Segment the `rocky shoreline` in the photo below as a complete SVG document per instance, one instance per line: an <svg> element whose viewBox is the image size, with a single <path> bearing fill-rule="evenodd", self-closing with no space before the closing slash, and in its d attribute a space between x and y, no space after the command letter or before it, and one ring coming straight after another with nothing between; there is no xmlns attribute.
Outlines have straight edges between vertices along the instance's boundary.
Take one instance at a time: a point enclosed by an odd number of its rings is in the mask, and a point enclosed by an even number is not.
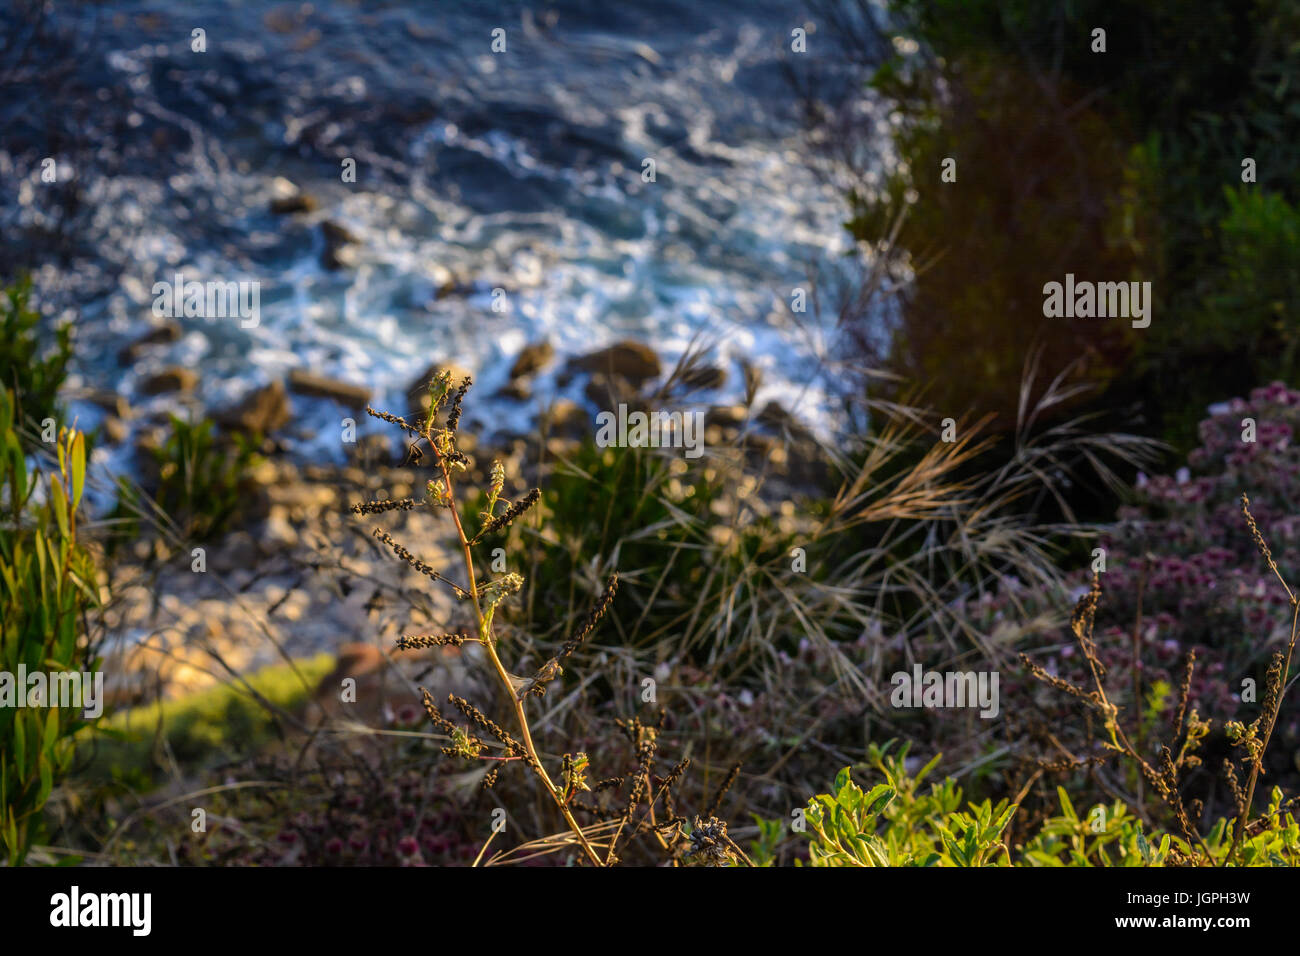
<svg viewBox="0 0 1300 956"><path fill-rule="evenodd" d="M263 460L247 477L238 526L203 546L204 572L195 572L192 547L154 532L135 541L112 562L107 662L110 696L120 704L188 694L230 677L326 650L339 656L341 670L324 683L335 689L343 675L374 681L396 666L394 706L411 704L408 679L417 675L439 693L472 691L472 671L454 648L431 659L390 652L398 635L454 627L463 613L450 596L401 563L370 536L371 524L347 512L352 503L374 498L419 496L427 475L409 466L388 434L371 434L346 447L346 464L296 461L275 438L293 419L296 402L331 401L360 418L371 397L367 389L301 371L249 393L237 404L210 412L223 434L261 434ZM764 477L763 493L746 503L758 513L769 512L826 477L825 456L810 432L775 402L758 410L744 405L708 407L703 468L726 459ZM642 343L622 342L567 361L559 373L567 382L585 376L585 395L595 407L666 408L725 378L726 370L697 363L665 371L655 351ZM481 448L472 433L462 432L461 447L470 457L469 481L483 484L493 459L505 463L508 486L543 484L549 471L595 433L592 412L569 399L556 399L541 415L532 434L504 436ZM460 558L446 550L446 531L428 511L397 512L390 530L435 568L455 567ZM555 349L545 341L524 347L514 361L506 397L523 400L538 372L556 361ZM156 419L137 431L134 452L146 490L157 477L156 451L166 439L168 425ZM103 435L124 440L131 408L120 395L97 400L108 412ZM409 417L427 409L424 386L444 366L434 365L406 389ZM130 358L175 339L162 325L122 350ZM188 376L179 374L158 386L183 394ZM447 366L458 379L467 371Z"/></svg>

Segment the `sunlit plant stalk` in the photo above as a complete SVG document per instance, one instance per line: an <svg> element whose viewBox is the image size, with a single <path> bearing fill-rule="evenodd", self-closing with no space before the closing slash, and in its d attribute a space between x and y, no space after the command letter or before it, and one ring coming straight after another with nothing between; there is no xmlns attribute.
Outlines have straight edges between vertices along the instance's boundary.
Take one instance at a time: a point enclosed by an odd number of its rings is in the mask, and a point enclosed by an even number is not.
<svg viewBox="0 0 1300 956"><path fill-rule="evenodd" d="M452 703L473 721L496 736L507 749L503 762L519 759L531 769L561 813L591 864L605 866L569 807L570 784L558 788L539 759L524 706L526 699L560 673L558 658L550 660L531 681L513 677L503 665L497 650L493 619L497 607L506 596L522 588L523 578L512 572L480 586L476 572L472 548L484 535L503 529L532 506L541 496L537 488L497 513L504 484L504 470L498 461L493 467L482 526L473 537L467 533L456 503L454 474L465 469L467 458L457 449L455 437L461 414L461 403L471 383L468 376L453 393L450 373L444 371L430 383L430 408L418 428L396 416L366 408L370 415L403 427L412 437L411 452L417 459L423 456L422 443L432 450L442 480L428 482L428 498L433 505L447 508L451 515L464 564L467 587L458 586L418 560L377 527L374 534L390 546L398 556L428 576L447 584L462 598L468 597L474 610L478 642L483 646L497 677L499 686L510 702L522 741L518 743L465 701L452 697ZM617 578L612 578L603 598L576 638L568 643L560 656L566 656L587 636L611 601ZM371 502L352 508L356 514L370 514L393 510L407 510L415 504L411 499ZM459 635L405 637L399 646L406 648L462 643L465 638ZM482 759L480 741L467 735L453 733L453 752ZM422 689L426 709L436 723L445 723L426 691ZM436 428L437 412L449 400L451 405L445 428Z"/></svg>

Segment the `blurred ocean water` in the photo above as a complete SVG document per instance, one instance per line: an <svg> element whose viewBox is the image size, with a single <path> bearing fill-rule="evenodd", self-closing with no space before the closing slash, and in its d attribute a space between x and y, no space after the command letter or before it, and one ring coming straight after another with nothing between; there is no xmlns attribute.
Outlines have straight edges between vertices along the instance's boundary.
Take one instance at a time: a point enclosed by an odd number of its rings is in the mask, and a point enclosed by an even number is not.
<svg viewBox="0 0 1300 956"><path fill-rule="evenodd" d="M760 401L776 399L819 428L829 425L817 358L829 334L813 313L791 321L791 290L842 268L844 199L803 163L793 94L782 72L793 27L803 25L787 2L557 3L212 2L119 2L75 25L84 44L74 71L85 113L76 120L94 169L84 169L86 206L73 259L42 265L37 278L75 301L79 376L86 386L119 390L145 410L172 400L140 396L138 384L168 364L199 372L198 397L209 406L227 405L249 389L300 367L374 388L377 402L401 406L404 385L435 361L455 362L473 371L479 388L468 417L497 428L523 430L541 401L563 393L550 370L539 379L532 404L486 398L504 384L515 353L531 340L550 339L563 359L627 336L651 343L668 365L699 335L730 373L727 385L705 398L725 402L744 388L733 361L743 355L765 372ZM234 319L181 318L182 338L122 368L115 358L120 347L147 327L153 286L179 273L197 281L260 282L261 322L249 329ZM295 401L302 416L293 440L305 450L337 455L339 409L327 402ZM0 106L8 142L0 142L0 164L14 172L43 133L22 120L33 103ZM323 219L342 225L359 239L353 265L332 271L321 266ZM30 226L43 215L32 174L0 200L8 222ZM314 213L278 217L268 212L278 178L290 180L320 201ZM491 53L492 30L505 29L506 53ZM207 53L191 52L193 28L205 30ZM344 159L356 160L356 183L339 178ZM493 289L505 290L506 311L492 311ZM645 159L654 160L655 182L642 181Z"/></svg>

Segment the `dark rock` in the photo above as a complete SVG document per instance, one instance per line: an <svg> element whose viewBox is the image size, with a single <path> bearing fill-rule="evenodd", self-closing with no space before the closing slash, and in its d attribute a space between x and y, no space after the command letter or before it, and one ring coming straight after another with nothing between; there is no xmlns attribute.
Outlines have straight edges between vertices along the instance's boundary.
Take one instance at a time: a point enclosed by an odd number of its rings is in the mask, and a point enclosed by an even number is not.
<svg viewBox="0 0 1300 956"><path fill-rule="evenodd" d="M356 258L354 246L361 241L356 235L346 228L332 221L321 222L321 228L325 241L325 248L321 256L322 267L333 270L354 265Z"/></svg>
<svg viewBox="0 0 1300 956"><path fill-rule="evenodd" d="M127 398L119 393L105 390L94 390L86 396L86 400L100 408L110 415L122 420L131 419L134 414Z"/></svg>
<svg viewBox="0 0 1300 956"><path fill-rule="evenodd" d="M271 214L282 215L315 211L320 205L314 197L301 191L294 183L282 177L277 177L273 183L274 195L269 206Z"/></svg>
<svg viewBox="0 0 1300 956"><path fill-rule="evenodd" d="M266 435L282 427L290 421L292 414L291 405L283 384L277 381L251 392L235 406L219 411L213 417L225 429Z"/></svg>
<svg viewBox="0 0 1300 956"><path fill-rule="evenodd" d="M345 227L331 220L327 220L321 223L321 229L327 243L336 245L353 244L360 243L361 239Z"/></svg>
<svg viewBox="0 0 1300 956"><path fill-rule="evenodd" d="M546 365L553 359L555 352L554 348L549 341L544 340L527 345L519 354L510 371L511 381L532 375Z"/></svg>
<svg viewBox="0 0 1300 956"><path fill-rule="evenodd" d="M362 409L370 402L372 393L369 388L326 377L301 369L293 369L289 376L289 388L293 393L332 400L351 408Z"/></svg>
<svg viewBox="0 0 1300 956"><path fill-rule="evenodd" d="M497 395L504 398L516 401L528 401L531 396L531 390L527 382L521 381L511 381L498 391Z"/></svg>
<svg viewBox="0 0 1300 956"><path fill-rule="evenodd" d="M717 406L712 408L707 412L705 420L706 425L715 425L725 428L738 428L743 426L748 416L748 410L746 406L737 404L728 406Z"/></svg>
<svg viewBox="0 0 1300 956"><path fill-rule="evenodd" d="M716 366L702 365L693 365L683 370L678 380L689 389L714 389L722 387L726 383L727 375L725 369Z"/></svg>
<svg viewBox="0 0 1300 956"><path fill-rule="evenodd" d="M182 330L176 322L167 321L152 328L135 339L120 350L117 357L120 365L131 365L151 346L169 344L181 339Z"/></svg>
<svg viewBox="0 0 1300 956"><path fill-rule="evenodd" d="M315 198L306 193L298 193L290 196L273 198L270 203L269 207L271 214L282 215L311 212L319 208L319 204Z"/></svg>
<svg viewBox="0 0 1300 956"><path fill-rule="evenodd" d="M600 373L594 373L584 389L584 394L597 408L614 410L620 403L638 407L643 404L640 399L637 388L628 380L620 376L613 376Z"/></svg>
<svg viewBox="0 0 1300 956"><path fill-rule="evenodd" d="M813 440L812 433L788 411L776 401L770 401L758 414L756 421L777 432L783 433L793 439L800 440Z"/></svg>
<svg viewBox="0 0 1300 956"><path fill-rule="evenodd" d="M646 381L658 377L661 373L661 363L656 353L650 346L630 340L626 340L587 355L574 358L568 363L570 368L591 373L603 373L612 377L620 377L639 387Z"/></svg>
<svg viewBox="0 0 1300 956"><path fill-rule="evenodd" d="M141 393L150 396L180 391L192 391L198 381L198 374L192 370L181 366L169 366L160 372L150 376L141 383L139 387Z"/></svg>
<svg viewBox="0 0 1300 956"><path fill-rule="evenodd" d="M548 434L563 437L571 437L579 440L593 434L592 420L588 412L575 402L567 399L557 399L549 408L545 417L545 427Z"/></svg>
<svg viewBox="0 0 1300 956"><path fill-rule="evenodd" d="M122 444L128 438L128 430L121 418L110 414L103 420L103 432L108 441L113 444Z"/></svg>

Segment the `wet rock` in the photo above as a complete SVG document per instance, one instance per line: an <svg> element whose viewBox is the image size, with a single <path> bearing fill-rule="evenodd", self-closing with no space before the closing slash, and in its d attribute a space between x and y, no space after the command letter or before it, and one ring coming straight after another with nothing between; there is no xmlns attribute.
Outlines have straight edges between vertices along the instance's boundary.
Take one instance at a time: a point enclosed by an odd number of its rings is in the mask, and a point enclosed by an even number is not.
<svg viewBox="0 0 1300 956"><path fill-rule="evenodd" d="M319 204L315 198L305 193L298 194L281 198L273 198L269 205L269 209L272 214L281 215L312 212L318 208Z"/></svg>
<svg viewBox="0 0 1300 956"><path fill-rule="evenodd" d="M545 415L544 426L550 435L580 439L593 434L592 420L588 412L575 402L567 399L557 399L550 407Z"/></svg>
<svg viewBox="0 0 1300 956"><path fill-rule="evenodd" d="M519 353L510 371L510 377L512 381L532 375L552 361L555 353L553 345L547 339L528 345Z"/></svg>
<svg viewBox="0 0 1300 956"><path fill-rule="evenodd" d="M128 428L121 418L114 415L108 415L103 422L103 432L108 441L113 444L121 444L125 442L128 436Z"/></svg>
<svg viewBox="0 0 1300 956"><path fill-rule="evenodd" d="M683 370L678 381L687 388L700 390L721 388L726 383L727 375L726 370L718 366L702 365L693 365Z"/></svg>
<svg viewBox="0 0 1300 956"><path fill-rule="evenodd" d="M182 331L179 325L172 321L167 321L155 326L139 336L119 351L117 358L120 365L131 365L152 346L166 345L178 341L181 337Z"/></svg>
<svg viewBox="0 0 1300 956"><path fill-rule="evenodd" d="M294 184L288 180L278 176L273 183L274 194L269 206L271 214L281 215L310 212L316 210L319 206L318 201L312 196L303 192Z"/></svg>
<svg viewBox="0 0 1300 956"><path fill-rule="evenodd" d="M706 425L716 425L722 428L739 428L744 425L748 417L748 410L746 406L738 404L734 405L713 407L707 412L705 420Z"/></svg>
<svg viewBox="0 0 1300 956"><path fill-rule="evenodd" d="M332 400L353 409L363 409L370 401L372 393L369 388L320 375L301 369L293 369L289 376L289 389L296 394Z"/></svg>
<svg viewBox="0 0 1300 956"><path fill-rule="evenodd" d="M217 412L214 416L215 420L226 429L251 433L255 432L265 435L277 430L289 422L292 415L291 405L283 384L277 381L251 392L240 402L234 406Z"/></svg>
<svg viewBox="0 0 1300 956"><path fill-rule="evenodd" d="M603 349L572 359L569 363L569 369L593 373L602 373L612 377L622 378L639 387L648 380L659 377L662 370L660 361L654 349L643 343L625 340Z"/></svg>
<svg viewBox="0 0 1300 956"><path fill-rule="evenodd" d="M497 396L516 401L528 401L531 396L531 389L529 385L526 381L511 381L497 392Z"/></svg>
<svg viewBox="0 0 1300 956"><path fill-rule="evenodd" d="M637 408L642 405L637 388L625 378L599 373L594 373L583 391L585 395L597 408L613 410L621 403Z"/></svg>
<svg viewBox="0 0 1300 956"><path fill-rule="evenodd" d="M122 420L132 419L134 413L126 397L118 393L105 390L95 390L86 395L86 400L100 408L110 415Z"/></svg>
<svg viewBox="0 0 1300 956"><path fill-rule="evenodd" d="M334 270L355 265L356 259L355 245L361 243L359 238L347 228L328 220L320 224L325 243L325 247L321 259L322 266L327 269Z"/></svg>
<svg viewBox="0 0 1300 956"><path fill-rule="evenodd" d="M198 382L198 375L193 370L180 366L169 366L160 372L148 377L140 384L139 389L142 394L151 396L180 391L191 392Z"/></svg>
<svg viewBox="0 0 1300 956"><path fill-rule="evenodd" d="M812 440L812 433L787 410L776 401L770 401L759 413L757 417L758 422L775 431L785 434L794 439L801 440Z"/></svg>

